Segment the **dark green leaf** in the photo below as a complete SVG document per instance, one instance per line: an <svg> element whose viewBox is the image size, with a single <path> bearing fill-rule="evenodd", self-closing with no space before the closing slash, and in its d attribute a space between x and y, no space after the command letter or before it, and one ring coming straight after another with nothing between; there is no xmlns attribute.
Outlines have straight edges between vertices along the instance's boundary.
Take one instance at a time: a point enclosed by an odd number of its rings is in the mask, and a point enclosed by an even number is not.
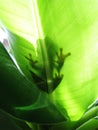
<svg viewBox="0 0 98 130"><path fill-rule="evenodd" d="M42 124L54 124L62 122L67 120L68 117L67 116L66 110L65 113L66 117L64 116L62 112L60 112L58 108L53 104L51 102L48 98L48 96L41 94L40 94L38 99L35 104L33 104L29 106L19 107L15 107L14 110L14 115L19 118L32 122Z"/></svg>
<svg viewBox="0 0 98 130"><path fill-rule="evenodd" d="M0 109L0 130L31 130L31 128L29 128L29 126L23 121L17 119L13 117L9 114Z"/></svg>
<svg viewBox="0 0 98 130"><path fill-rule="evenodd" d="M63 116L62 113L60 113L57 107L50 102L49 97L48 95L43 92L39 91L33 82L29 81L25 76L21 74L8 54L4 48L2 44L0 44L0 108L1 108L11 113L11 114L21 118L27 120L40 123L57 123L66 120L66 117ZM23 106L23 109L21 109L21 106ZM46 121L46 117L47 115L47 119Z"/></svg>
<svg viewBox="0 0 98 130"><path fill-rule="evenodd" d="M16 66L6 51L1 43L0 44L0 99L1 105L6 103L6 104L14 106L21 106L30 104L35 102L36 101L39 94L40 93L36 86L33 82L31 83L24 75L20 73Z"/></svg>
<svg viewBox="0 0 98 130"><path fill-rule="evenodd" d="M97 117L90 119L78 128L75 130L98 130L98 117Z"/></svg>

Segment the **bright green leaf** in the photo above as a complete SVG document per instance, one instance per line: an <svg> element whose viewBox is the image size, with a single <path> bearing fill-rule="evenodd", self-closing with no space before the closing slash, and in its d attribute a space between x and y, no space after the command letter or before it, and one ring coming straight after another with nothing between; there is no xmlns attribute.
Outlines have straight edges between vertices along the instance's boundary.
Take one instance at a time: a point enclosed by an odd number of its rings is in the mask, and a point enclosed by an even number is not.
<svg viewBox="0 0 98 130"><path fill-rule="evenodd" d="M13 1L15 0L6 0L5 2L1 1L0 8L0 18L1 24L5 24L9 29L17 34L19 34L24 37L25 37L31 41L34 40L35 42L36 38L37 36L38 38L38 33L35 26L35 24L36 26L35 19L33 23L34 16L34 12L33 14L34 6L32 9L32 0L27 0L23 1L17 0ZM34 30L34 32L31 31ZM9 19L11 20L6 20Z"/></svg>
<svg viewBox="0 0 98 130"><path fill-rule="evenodd" d="M97 98L98 92L98 83L97 79L98 73L98 53L97 55L98 47L98 10L98 0L81 0L83 1L75 0L77 1L71 0L49 0L24 0L23 2L19 0L2 0L0 7L0 14L1 20L6 26L9 29L13 32L24 37L35 44L37 39L43 39L43 37L47 37L53 41L61 48L62 48L65 54L69 52L72 54L66 61L62 69L64 76L63 80L59 86L56 90L51 96L55 97L52 100L55 102L61 112L62 110L66 108L71 120L77 120L81 117L85 110L91 102Z"/></svg>
<svg viewBox="0 0 98 130"><path fill-rule="evenodd" d="M66 1L62 0L61 1L57 0L53 1L48 1L40 0L42 1L38 1L38 5L41 21L42 26L44 34L50 38L55 41L55 42L58 46L63 47L65 53L70 52L71 56L69 57L65 63L64 67L62 69L64 76L63 80L60 85L56 90L54 93L55 97L55 100L59 106L59 109L63 108L67 108L66 109L69 115L72 120L76 120L80 118L85 110L91 102L97 98L98 92L98 84L97 80L98 74L98 61L97 63L98 57L97 53L98 49L98 32L96 28L98 28L98 10L97 5L98 1L94 0L89 1L89 0L76 1L72 0L71 1L67 0Z"/></svg>

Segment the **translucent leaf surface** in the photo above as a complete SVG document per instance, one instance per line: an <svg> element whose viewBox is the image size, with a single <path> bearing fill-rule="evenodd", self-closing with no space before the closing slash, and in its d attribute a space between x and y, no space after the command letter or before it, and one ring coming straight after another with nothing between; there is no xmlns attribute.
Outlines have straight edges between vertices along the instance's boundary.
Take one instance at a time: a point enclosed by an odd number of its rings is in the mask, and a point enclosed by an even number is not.
<svg viewBox="0 0 98 130"><path fill-rule="evenodd" d="M77 1L71 0L55 0L51 1L47 0L24 0L23 2L19 0L2 0L0 7L0 13L1 21L13 32L19 35L24 36L35 44L37 39L43 39L43 37L47 37L54 41L61 49L62 47L65 54L69 52L72 54L67 60L62 69L64 76L62 83L58 87L51 96L54 96L53 100L60 110L67 109L69 116L72 120L76 120L80 118L87 107L91 102L97 98L98 92L97 94L98 89L97 85L98 83L97 79L98 73L98 53L97 55L98 47L98 10L98 0L81 0L83 1L75 0Z"/></svg>
<svg viewBox="0 0 98 130"><path fill-rule="evenodd" d="M19 34L28 39L32 41L33 39L35 42L36 37L38 37L38 34L35 26L36 24L34 18L34 14L33 12L34 8L32 4L33 1L31 0L27 1L29 0L22 1L18 0L13 1L15 0L6 0L5 2L1 1L0 8L0 15L1 13L0 17L2 17L1 20L1 24L6 24L8 28L14 32ZM6 19L10 19L10 23L9 20ZM34 32L31 31L34 30ZM34 23L33 21L34 19Z"/></svg>
<svg viewBox="0 0 98 130"><path fill-rule="evenodd" d="M96 28L98 27L97 21L98 19L98 10L97 5L96 7L97 2L96 0L92 1L86 0L81 1L75 0L77 1L71 0L72 1L67 0L65 1L63 0L59 1L59 0L49 2L49 1L44 2L43 0L38 2L39 11L42 25L43 29L45 35L50 37L51 39L55 39L55 43L59 45L61 47L63 47L65 53L69 52L72 54L71 55L67 60L62 70L64 75L63 81L62 81L60 85L54 93L55 93L55 98L60 107L62 106L62 107L66 108L72 120L76 120L79 119L86 108L90 103L91 102L97 98L97 94L98 89L97 85L98 67L98 63L97 61L98 57L97 53L98 49L98 40L97 35L98 37L98 32ZM41 1L44 5L42 7Z"/></svg>

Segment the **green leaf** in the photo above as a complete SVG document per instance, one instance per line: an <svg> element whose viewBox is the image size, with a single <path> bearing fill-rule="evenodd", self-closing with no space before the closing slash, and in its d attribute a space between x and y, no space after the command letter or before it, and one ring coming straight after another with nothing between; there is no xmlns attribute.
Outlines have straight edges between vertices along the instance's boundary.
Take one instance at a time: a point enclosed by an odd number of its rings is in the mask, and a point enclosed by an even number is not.
<svg viewBox="0 0 98 130"><path fill-rule="evenodd" d="M61 122L66 120L66 117L62 115L62 113L58 111L57 107L50 101L49 96L46 94L42 92L37 89L36 85L25 77L25 76L21 74L6 51L3 46L4 45L0 44L0 83L0 108L1 108L7 111L13 115L14 115L23 119L35 122L44 123L56 123ZM44 117L44 112L45 114L46 112L45 117L47 116L47 121ZM22 106L22 111L21 109Z"/></svg>
<svg viewBox="0 0 98 130"><path fill-rule="evenodd" d="M31 54L33 57L34 62L36 59L36 51L34 47L34 45L23 38L16 35L14 33L8 32L9 36L9 41L11 49L11 51L10 49L11 56L12 54L15 59L18 65L22 71L24 75L26 75L29 79L29 80L33 81L30 73L31 68L31 64L29 60L29 55Z"/></svg>
<svg viewBox="0 0 98 130"><path fill-rule="evenodd" d="M0 129L3 130L31 130L28 125L24 122L15 118L9 114L0 109Z"/></svg>
<svg viewBox="0 0 98 130"><path fill-rule="evenodd" d="M58 48L63 48L64 54L71 52L72 55L68 59L62 68L62 72L64 73L64 78L59 86L51 96L56 97L52 99L58 107L60 111L67 109L67 111L71 120L78 120L83 114L88 105L97 98L98 92L98 85L97 87L98 81L97 79L98 75L98 62L97 64L98 56L98 28L98 9L97 4L98 6L98 1L94 0L89 1L89 0L76 1L72 0L71 1L67 0L55 0L51 1L45 0L24 0L23 2L19 0L2 0L0 7L0 16L1 20L6 26L9 29L13 32L24 37L35 44L37 39L44 39L44 37L47 37L53 41L60 47Z"/></svg>
<svg viewBox="0 0 98 130"><path fill-rule="evenodd" d="M63 80L59 86L54 93L55 97L55 101L59 104L59 108L66 108L67 111L71 120L78 120L83 114L85 110L92 101L96 99L98 95L97 79L98 75L98 62L97 64L98 56L97 50L98 46L98 30L96 29L98 26L97 22L98 20L98 9L96 5L98 1L94 0L95 1L84 0L80 1L76 0L77 1L71 0L72 1L67 0L63 0L59 1L60 0L55 0L50 2L42 0L38 2L38 7L41 20L41 24L44 34L53 40L54 40L57 45L63 47L65 53L70 52L71 52L71 56L68 58L63 67L62 70L64 74Z"/></svg>
<svg viewBox="0 0 98 130"><path fill-rule="evenodd" d="M95 107L84 113L84 114L79 121L78 120L75 126L75 128L76 128L83 125L90 120L97 116L98 112L98 106Z"/></svg>
<svg viewBox="0 0 98 130"><path fill-rule="evenodd" d="M2 106L2 104L6 104L13 106L21 106L28 105L32 103L36 103L34 102L36 101L38 96L40 93L36 86L32 81L32 83L20 72L19 71L14 63L5 49L1 43L0 44L0 101Z"/></svg>
<svg viewBox="0 0 98 130"><path fill-rule="evenodd" d="M16 117L32 122L40 124L50 124L50 125L59 123L67 120L68 118L66 111L65 110L66 116L66 117L60 112L56 106L52 103L50 102L52 101L48 100L48 96L41 94L40 94L38 99L35 104L29 105L30 106L18 107L14 107L14 113L13 113Z"/></svg>
<svg viewBox="0 0 98 130"><path fill-rule="evenodd" d="M5 24L9 29L17 34L19 34L24 37L25 37L31 41L35 39L35 37L37 37L36 31L35 24L36 23L32 22L33 17L32 16L34 15L32 9L32 4L30 0L28 1L29 0L22 1L18 0L12 1L14 0L7 0L4 2L2 1L4 0L2 0L0 6L0 18L1 24ZM34 30L34 32L31 31ZM6 19L11 19L9 20ZM9 7L8 5L9 3ZM31 26L32 24L32 28ZM24 30L26 31L23 31Z"/></svg>
<svg viewBox="0 0 98 130"><path fill-rule="evenodd" d="M98 117L94 117L96 118L93 118L89 120L82 125L78 128L75 130L88 130L86 129L93 130L97 130L98 128Z"/></svg>

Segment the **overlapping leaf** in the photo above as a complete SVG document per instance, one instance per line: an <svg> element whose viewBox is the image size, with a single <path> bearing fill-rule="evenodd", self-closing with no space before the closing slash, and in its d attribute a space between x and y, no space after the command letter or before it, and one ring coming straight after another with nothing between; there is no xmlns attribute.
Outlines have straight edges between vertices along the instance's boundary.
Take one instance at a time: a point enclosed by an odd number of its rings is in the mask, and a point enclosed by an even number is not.
<svg viewBox="0 0 98 130"><path fill-rule="evenodd" d="M14 129L15 130L31 130L31 129L26 123L22 121L17 119L18 118L15 118L9 114L0 109L0 129L3 130L10 130Z"/></svg>
<svg viewBox="0 0 98 130"><path fill-rule="evenodd" d="M44 0L40 0L34 1L36 0L29 0L31 1L24 0L23 2L19 0L7 0L3 1L3 0L2 1L0 5L0 16L3 23L13 32L18 34L19 35L23 36L30 41L31 41L32 38L33 43L36 43L36 39L40 39L41 37L42 36L47 37L53 41L60 47L58 48L63 48L63 50L65 54L69 52L71 52L71 56L67 60L62 69L63 71L64 77L62 82L60 85L52 95L56 98L52 100L55 100L56 104L59 108L59 110L66 109L67 109L69 115L72 120L76 120L79 119L89 104L96 98L98 93L97 94L98 86L97 88L98 81L97 83L98 69L98 61L97 63L98 57L98 53L97 55L98 47L98 30L97 32L98 25L97 20L98 22L98 10L97 6L98 2L95 0L90 0L92 1L87 0L77 1L79 0L73 1L75 0L68 1L70 0L56 0L52 1ZM23 26L26 25L28 26Z"/></svg>
<svg viewBox="0 0 98 130"><path fill-rule="evenodd" d="M26 78L26 76L22 75L17 68L4 48L2 44L0 44L0 108L1 108L10 113L12 113L11 114L26 120L42 123L57 123L66 120L66 117L61 114L55 106L56 105L52 104L48 97L45 93L40 91L35 84ZM47 114L47 120L43 117L45 111ZM23 111L21 111L21 106L23 109ZM36 120L33 119L38 119ZM29 107L29 111L28 109ZM39 113L41 114L38 114ZM40 118L41 117L43 118Z"/></svg>
<svg viewBox="0 0 98 130"><path fill-rule="evenodd" d="M40 93L36 86L32 81L32 83L19 71L14 63L7 52L4 48L2 44L0 42L0 101L2 102L1 105L3 104L7 104L13 106L21 106L28 105L35 102L36 101L39 94Z"/></svg>

